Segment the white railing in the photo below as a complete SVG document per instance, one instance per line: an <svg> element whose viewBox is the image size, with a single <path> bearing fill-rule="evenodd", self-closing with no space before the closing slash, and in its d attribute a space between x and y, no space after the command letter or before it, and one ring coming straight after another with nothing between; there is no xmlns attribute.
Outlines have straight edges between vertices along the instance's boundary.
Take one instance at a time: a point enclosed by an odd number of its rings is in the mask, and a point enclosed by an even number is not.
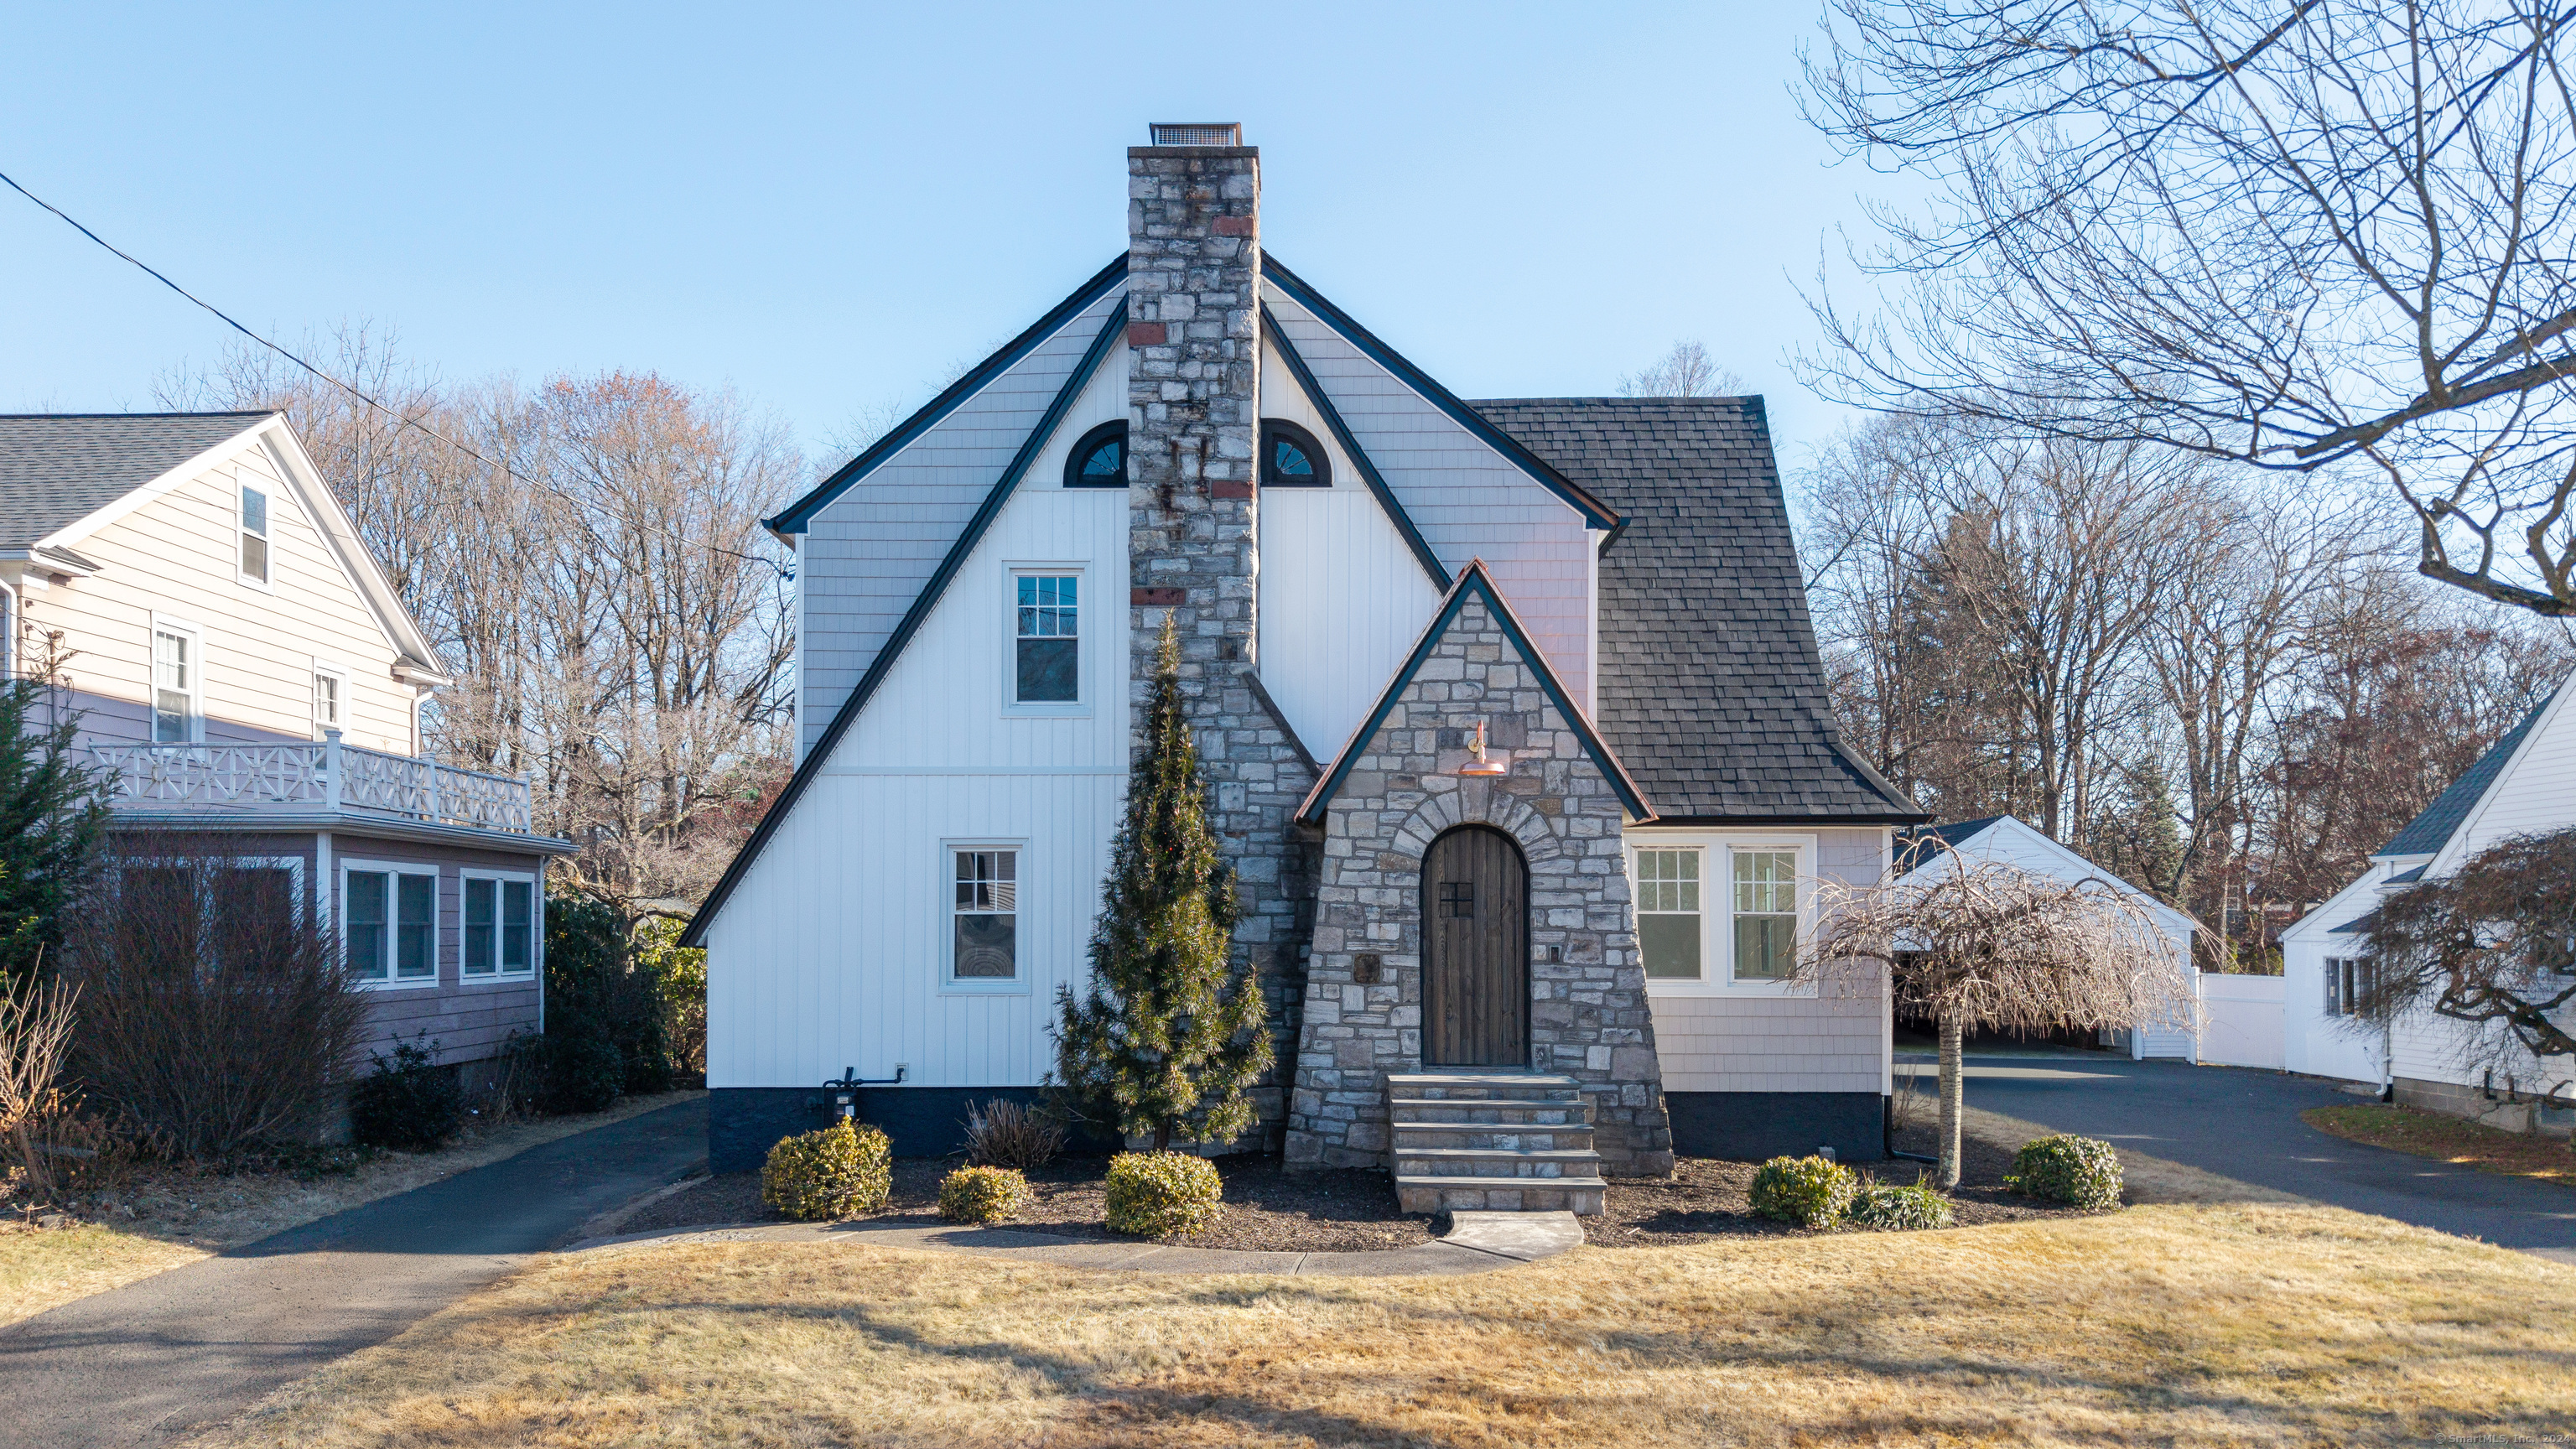
<svg viewBox="0 0 2576 1449"><path fill-rule="evenodd" d="M117 804L262 808L305 806L330 811L351 811L521 834L533 832L532 794L526 779L485 773L342 744L336 729L318 744L144 745L93 744L90 755L111 774L110 799Z"/></svg>

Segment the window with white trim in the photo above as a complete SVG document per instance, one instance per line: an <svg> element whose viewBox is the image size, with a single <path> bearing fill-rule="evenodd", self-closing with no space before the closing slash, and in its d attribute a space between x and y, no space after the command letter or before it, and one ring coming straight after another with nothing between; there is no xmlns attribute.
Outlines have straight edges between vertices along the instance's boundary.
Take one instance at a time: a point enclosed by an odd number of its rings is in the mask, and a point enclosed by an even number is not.
<svg viewBox="0 0 2576 1449"><path fill-rule="evenodd" d="M1731 851L1733 898L1731 912L1734 938L1733 975L1740 981L1776 981L1792 976L1796 964L1798 911L1797 890L1797 853L1793 850L1740 849Z"/></svg>
<svg viewBox="0 0 2576 1449"><path fill-rule="evenodd" d="M967 982L1003 982L1016 980L1017 850L998 848L953 848L952 947L951 978Z"/></svg>
<svg viewBox="0 0 2576 1449"><path fill-rule="evenodd" d="M345 729L346 672L337 667L316 663L313 675L313 730L315 739L322 739L326 730Z"/></svg>
<svg viewBox="0 0 2576 1449"><path fill-rule="evenodd" d="M1079 576L1070 574L1030 573L1013 575L1015 604L1016 700L1021 703L1071 703L1079 701Z"/></svg>
<svg viewBox="0 0 2576 1449"><path fill-rule="evenodd" d="M1652 979L1697 981L1703 979L1702 944L1705 925L1700 903L1702 849L1692 847L1635 851L1638 927L1645 976Z"/></svg>
<svg viewBox="0 0 2576 1449"><path fill-rule="evenodd" d="M341 900L342 936L352 978L363 985L431 985L437 981L437 913L438 877L435 867L351 863L344 867Z"/></svg>
<svg viewBox="0 0 2576 1449"><path fill-rule="evenodd" d="M239 569L242 580L269 585L271 572L269 506L268 495L260 489L244 484L239 487Z"/></svg>
<svg viewBox="0 0 2576 1449"><path fill-rule="evenodd" d="M2328 1017L2348 1017L2358 1014L2357 1005L2359 998L2370 990L2372 984L2368 960L2353 958L2327 958L2324 962L2324 1010Z"/></svg>
<svg viewBox="0 0 2576 1449"><path fill-rule="evenodd" d="M157 619L153 626L152 653L152 740L159 744L195 743L201 736L202 661L199 636L193 628Z"/></svg>
<svg viewBox="0 0 2576 1449"><path fill-rule="evenodd" d="M532 975L536 959L535 879L531 876L468 871L460 876L462 929L460 971L465 980Z"/></svg>

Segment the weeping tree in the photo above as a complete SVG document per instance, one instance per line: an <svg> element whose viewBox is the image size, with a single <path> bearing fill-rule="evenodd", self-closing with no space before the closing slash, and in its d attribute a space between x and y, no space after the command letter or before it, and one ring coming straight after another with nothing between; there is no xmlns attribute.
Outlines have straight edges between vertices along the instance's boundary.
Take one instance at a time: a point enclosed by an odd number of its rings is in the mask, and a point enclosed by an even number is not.
<svg viewBox="0 0 2576 1449"><path fill-rule="evenodd" d="M2096 877L2069 885L2001 862L1977 862L1953 854L1906 875L1868 887L1827 880L1817 883L1815 947L1797 968L1804 979L1874 996L1880 978L1890 980L1896 1008L1930 1016L1938 1023L1940 1104L1939 1183L1954 1188L1960 1179L1961 1043L1967 1029L2133 1028L2193 1023L2194 1002L2186 958L2161 931L2145 899Z"/></svg>
<svg viewBox="0 0 2576 1449"><path fill-rule="evenodd" d="M1248 970L1229 961L1235 914L1232 880L1206 818L1206 792L1193 735L1184 716L1176 629L1167 615L1161 636L1141 755L1136 761L1089 950L1091 981L1084 997L1058 988L1057 1078L1074 1096L1113 1119L1123 1136L1149 1136L1158 1152L1174 1141L1226 1141L1250 1129L1256 1118L1248 1090L1274 1063L1264 1001Z"/></svg>
<svg viewBox="0 0 2576 1449"><path fill-rule="evenodd" d="M2464 1043L2479 1064L2510 1081L2543 1065L2540 1059L2576 1056L2576 1023L2561 1019L2576 996L2576 829L2512 837L2488 848L2446 877L2421 882L2384 898L2366 939L2369 965L2357 984L2350 1021L2356 1028L2383 1029L2402 1013L2419 1009L2475 1027Z"/></svg>

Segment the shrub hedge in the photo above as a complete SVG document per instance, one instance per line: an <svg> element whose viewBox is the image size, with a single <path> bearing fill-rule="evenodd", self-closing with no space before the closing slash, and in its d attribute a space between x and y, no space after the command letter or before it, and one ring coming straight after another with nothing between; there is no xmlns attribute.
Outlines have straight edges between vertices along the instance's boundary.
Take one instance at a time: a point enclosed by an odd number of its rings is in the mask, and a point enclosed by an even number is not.
<svg viewBox="0 0 2576 1449"><path fill-rule="evenodd" d="M2115 1151L2106 1141L2063 1134L2028 1141L2015 1155L2012 1172L2003 1179L2007 1187L2022 1194L2096 1211L2114 1208L2120 1205L2123 1183L2122 1169Z"/></svg>
<svg viewBox="0 0 2576 1449"><path fill-rule="evenodd" d="M824 1129L784 1139L771 1148L761 1174L762 1201L787 1216L804 1221L834 1221L877 1211L885 1207L891 1188L891 1150L886 1133L874 1127L855 1127L846 1118Z"/></svg>
<svg viewBox="0 0 2576 1449"><path fill-rule="evenodd" d="M1782 1156L1767 1161L1757 1170L1749 1194L1751 1206L1758 1215L1812 1229L1830 1228L1840 1220L1857 1191L1857 1181L1851 1171L1819 1155L1797 1158Z"/></svg>
<svg viewBox="0 0 2576 1449"><path fill-rule="evenodd" d="M1220 1211L1222 1184L1216 1168L1203 1158L1176 1151L1120 1154L1112 1159L1106 1179L1106 1221L1113 1232L1158 1237L1194 1231L1213 1222Z"/></svg>
<svg viewBox="0 0 2576 1449"><path fill-rule="evenodd" d="M1007 1221L1024 1206L1029 1192L1024 1176L1015 1169L987 1166L966 1166L951 1172L941 1183L938 1205L941 1218L956 1223L983 1224Z"/></svg>

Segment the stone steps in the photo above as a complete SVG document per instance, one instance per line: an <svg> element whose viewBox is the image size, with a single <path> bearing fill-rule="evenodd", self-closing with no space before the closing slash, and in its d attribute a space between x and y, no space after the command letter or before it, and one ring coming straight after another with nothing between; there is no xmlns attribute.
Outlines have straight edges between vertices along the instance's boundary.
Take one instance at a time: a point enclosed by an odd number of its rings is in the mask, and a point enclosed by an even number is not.
<svg viewBox="0 0 2576 1449"><path fill-rule="evenodd" d="M1392 1161L1400 1206L1407 1212L1472 1211L1600 1213L1605 1189L1593 1140L1592 1110L1574 1077L1528 1072L1391 1074L1387 1082Z"/></svg>

